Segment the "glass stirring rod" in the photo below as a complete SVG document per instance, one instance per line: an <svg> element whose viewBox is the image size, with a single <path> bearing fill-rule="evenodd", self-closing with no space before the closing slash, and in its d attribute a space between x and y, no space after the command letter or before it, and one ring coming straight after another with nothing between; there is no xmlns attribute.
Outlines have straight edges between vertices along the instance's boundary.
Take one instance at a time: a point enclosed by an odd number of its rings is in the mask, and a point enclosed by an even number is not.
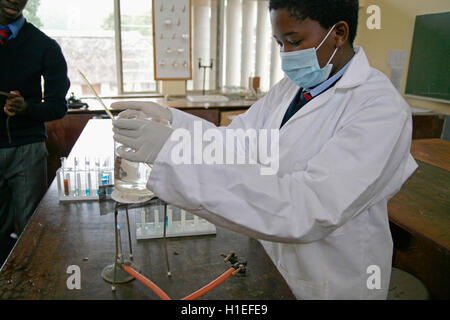
<svg viewBox="0 0 450 320"><path fill-rule="evenodd" d="M110 110L107 108L103 101L97 93L96 91L83 73L78 69L78 71L90 89L95 96L96 98L101 104L111 119L114 120L114 117Z"/></svg>

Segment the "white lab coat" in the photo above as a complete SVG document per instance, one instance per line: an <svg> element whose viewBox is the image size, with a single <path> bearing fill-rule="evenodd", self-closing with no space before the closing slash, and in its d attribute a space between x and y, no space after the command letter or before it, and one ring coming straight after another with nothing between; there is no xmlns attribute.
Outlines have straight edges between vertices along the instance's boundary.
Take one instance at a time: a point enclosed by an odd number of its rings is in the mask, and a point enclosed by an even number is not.
<svg viewBox="0 0 450 320"><path fill-rule="evenodd" d="M362 48L356 48L357 52L344 75L337 84L308 103L289 120L280 131L280 162L278 175L261 175L260 165L177 165L172 162L171 149L180 142L167 140L156 160L147 186L161 199L190 211L218 225L261 240L262 245L298 299L386 299L389 286L393 248L387 212L387 203L418 166L410 154L412 123L410 108L385 75L371 67ZM235 118L228 128L257 128L278 129L285 113L299 88L286 77L244 114ZM194 117L178 110L172 110L174 128L183 127L193 132ZM381 287L376 289L378 274Z"/></svg>

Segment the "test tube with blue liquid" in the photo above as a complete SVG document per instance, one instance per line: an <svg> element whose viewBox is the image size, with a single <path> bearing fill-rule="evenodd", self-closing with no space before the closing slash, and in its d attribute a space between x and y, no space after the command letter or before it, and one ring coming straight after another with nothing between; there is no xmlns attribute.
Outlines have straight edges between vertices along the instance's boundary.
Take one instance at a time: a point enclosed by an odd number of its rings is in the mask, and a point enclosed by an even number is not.
<svg viewBox="0 0 450 320"><path fill-rule="evenodd" d="M109 158L106 158L104 161L104 166L103 164L104 169L101 176L102 178L102 185L109 185L111 181L110 180L110 173L108 172L109 168ZM107 194L111 194L112 192L111 188L107 188Z"/></svg>
<svg viewBox="0 0 450 320"><path fill-rule="evenodd" d="M102 173L100 167L100 159L101 158L97 157L95 159L95 169L97 173L97 184L98 188L97 190L97 194L100 195L100 187L102 184Z"/></svg>
<svg viewBox="0 0 450 320"><path fill-rule="evenodd" d="M92 182L91 181L90 162L90 159L87 157L85 157L85 163L86 181L86 186L85 191L86 189L86 195L89 196L91 195Z"/></svg>
<svg viewBox="0 0 450 320"><path fill-rule="evenodd" d="M172 207L171 207L167 205L167 213L166 226L167 228L171 227L173 222L172 223L173 219L173 211Z"/></svg>

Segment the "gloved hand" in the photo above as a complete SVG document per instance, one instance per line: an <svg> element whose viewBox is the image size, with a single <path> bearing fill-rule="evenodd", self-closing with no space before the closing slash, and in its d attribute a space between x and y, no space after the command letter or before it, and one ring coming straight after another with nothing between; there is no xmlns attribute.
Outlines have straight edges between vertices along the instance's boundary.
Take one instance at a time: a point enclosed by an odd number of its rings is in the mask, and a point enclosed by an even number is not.
<svg viewBox="0 0 450 320"><path fill-rule="evenodd" d="M135 101L121 101L112 103L110 107L114 110L122 110L127 109L119 114L117 118L120 119L144 119L151 118L159 120L164 120L170 123L172 122L172 115L168 107L165 107L153 102Z"/></svg>
<svg viewBox="0 0 450 320"><path fill-rule="evenodd" d="M149 164L153 164L157 156L165 143L172 133L173 129L159 122L151 120L129 119L118 119L113 121L114 140L119 143L124 144L116 149L119 156L127 160L135 162L144 162Z"/></svg>

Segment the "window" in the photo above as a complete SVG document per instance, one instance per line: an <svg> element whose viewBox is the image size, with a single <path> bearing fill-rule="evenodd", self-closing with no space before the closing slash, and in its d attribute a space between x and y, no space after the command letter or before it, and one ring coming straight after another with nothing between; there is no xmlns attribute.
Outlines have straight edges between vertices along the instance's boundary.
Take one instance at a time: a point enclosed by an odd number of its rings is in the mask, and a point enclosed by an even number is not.
<svg viewBox="0 0 450 320"><path fill-rule="evenodd" d="M157 83L154 79L153 60L152 0L82 0L72 1L50 0L30 0L24 12L26 18L59 43L66 59L71 86L70 91L81 97L92 95L78 72L78 68L85 74L100 95L105 97L126 94L157 93ZM249 76L261 76L261 90L266 91L282 77L278 49L271 35L268 7L268 0L192 0L192 33L193 79L187 82L187 90L202 90L205 79L205 90L247 88ZM208 65L213 61L213 68L205 70L198 67L201 58L201 65Z"/></svg>
<svg viewBox="0 0 450 320"><path fill-rule="evenodd" d="M115 32L120 32L121 52L121 59L118 59L119 71L122 75L118 77L123 81L120 87L119 93L156 92L157 88L154 78L153 41L152 8L152 0L124 0L120 2L120 29Z"/></svg>
<svg viewBox="0 0 450 320"><path fill-rule="evenodd" d="M117 91L115 48L115 33L107 25L108 19L114 12L114 3L110 0L98 0L94 1L88 0L67 1L53 0L30 0L24 13L25 18L36 25L46 34L57 41L61 47L68 65L68 74L71 81L69 92L73 92L78 96L92 95L78 73L77 68L83 72L101 95L114 95Z"/></svg>
<svg viewBox="0 0 450 320"><path fill-rule="evenodd" d="M69 92L73 92L78 96L92 96L91 92L79 74L78 69L83 72L101 96L114 96L125 93L142 93L157 92L157 87L153 77L151 0L82 0L72 1L50 0L30 0L24 12L24 17L60 44L68 65L68 74L71 81ZM116 21L121 21L119 29Z"/></svg>
<svg viewBox="0 0 450 320"><path fill-rule="evenodd" d="M248 81L250 76L259 76L261 80L261 90L266 91L282 78L281 64L278 47L272 36L268 6L269 0L193 0L193 80L188 82L188 89L195 90L201 90L203 85L203 70L197 67L199 59L208 63L212 58L214 62L214 69L206 73L206 89L212 90L220 88L231 89L237 89L248 88Z"/></svg>

